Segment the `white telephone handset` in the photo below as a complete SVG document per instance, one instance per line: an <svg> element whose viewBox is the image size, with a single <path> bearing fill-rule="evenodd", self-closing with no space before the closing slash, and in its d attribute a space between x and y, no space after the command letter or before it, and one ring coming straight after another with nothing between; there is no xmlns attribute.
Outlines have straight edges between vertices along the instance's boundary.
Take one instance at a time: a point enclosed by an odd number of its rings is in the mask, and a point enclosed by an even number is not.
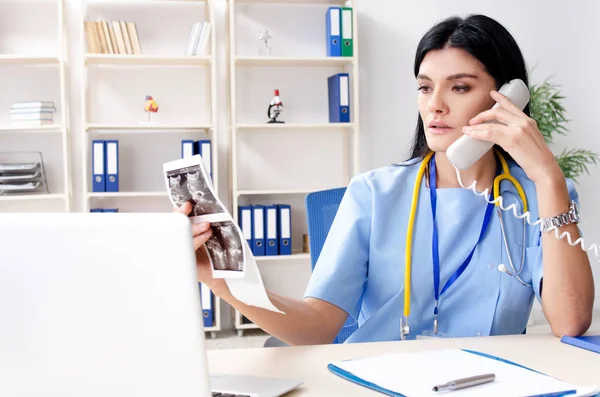
<svg viewBox="0 0 600 397"><path fill-rule="evenodd" d="M465 186L460 175L460 171L468 169L487 152L495 145L491 142L475 140L466 135L463 135L447 149L446 154L456 170L457 179L461 187L471 190L478 196L483 196L489 203L496 204L504 211L512 210L514 216L525 221L529 224L533 226L540 224L542 220L531 222L529 210L523 214L518 214L517 209L515 204L511 204L506 208L503 204L503 199L501 195L490 201L490 194L487 188L482 192L478 192L476 187L477 181L473 181L470 186ZM523 110L530 99L529 89L521 79L515 79L503 85L498 92L504 95L514 104ZM568 243L572 246L580 244L582 250L586 251L584 244L583 238L578 238L574 243L568 232L559 233L558 228L554 228L555 237L560 240L566 237ZM586 250L594 251L596 259L600 262L600 250L597 244L593 244ZM500 271L507 272L506 266L502 264L499 268ZM501 105L495 104L493 108Z"/></svg>
<svg viewBox="0 0 600 397"><path fill-rule="evenodd" d="M447 157L455 166L458 170L464 170L469 168L495 145L492 142L477 140L465 135L463 135L448 148L446 152ZM521 79L515 79L503 85L500 89L499 92L507 97L510 101L521 109L524 109L530 98L529 89ZM492 108L500 106L497 102Z"/></svg>

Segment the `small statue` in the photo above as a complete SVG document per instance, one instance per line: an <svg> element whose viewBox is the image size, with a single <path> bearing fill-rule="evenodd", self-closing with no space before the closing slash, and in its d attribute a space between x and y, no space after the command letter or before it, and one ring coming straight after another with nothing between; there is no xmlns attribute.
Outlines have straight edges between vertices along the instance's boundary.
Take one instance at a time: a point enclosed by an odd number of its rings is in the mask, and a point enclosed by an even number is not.
<svg viewBox="0 0 600 397"><path fill-rule="evenodd" d="M145 103L145 110L148 114L148 123L151 123L151 113L157 113L159 109L159 108L156 102L153 98L152 96L146 96Z"/></svg>
<svg viewBox="0 0 600 397"><path fill-rule="evenodd" d="M262 56L270 56L271 54L271 47L268 41L272 38L269 31L267 30L265 31L260 31L259 34L258 39L259 39L261 43L259 47L259 55Z"/></svg>
<svg viewBox="0 0 600 397"><path fill-rule="evenodd" d="M271 101L268 108L268 115L269 119L268 123L286 123L283 121L277 120L283 110L283 104L279 96L279 91L277 88L275 91L275 95Z"/></svg>

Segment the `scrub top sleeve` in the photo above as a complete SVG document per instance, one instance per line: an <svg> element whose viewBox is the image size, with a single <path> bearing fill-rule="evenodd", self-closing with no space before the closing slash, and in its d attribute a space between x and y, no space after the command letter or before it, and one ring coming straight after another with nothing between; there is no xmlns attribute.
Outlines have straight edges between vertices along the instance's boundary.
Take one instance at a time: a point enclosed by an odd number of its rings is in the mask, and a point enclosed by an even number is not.
<svg viewBox="0 0 600 397"><path fill-rule="evenodd" d="M360 303L367 277L372 211L372 190L362 175L354 177L347 188L310 279L305 296L321 299L339 307L357 320L360 309Z"/></svg>
<svg viewBox="0 0 600 397"><path fill-rule="evenodd" d="M527 255L530 259L533 265L532 274L532 283L538 302L541 302L541 295L543 288L543 259L541 243L541 233L538 226L536 226L537 234L537 245L532 247L526 247ZM566 181L570 199L576 202L576 203L579 208L579 196L573 181L570 179L566 179ZM555 231L550 231L549 234L555 235ZM577 240L572 235L572 241ZM581 235L581 230L579 227L579 232ZM578 243L577 247L581 247Z"/></svg>

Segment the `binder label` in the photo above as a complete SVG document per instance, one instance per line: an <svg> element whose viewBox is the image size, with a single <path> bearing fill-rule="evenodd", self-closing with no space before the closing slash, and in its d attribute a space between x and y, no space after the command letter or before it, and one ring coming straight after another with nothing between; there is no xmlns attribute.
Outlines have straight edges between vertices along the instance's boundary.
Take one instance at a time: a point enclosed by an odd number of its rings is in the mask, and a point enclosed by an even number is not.
<svg viewBox="0 0 600 397"><path fill-rule="evenodd" d="M281 211L281 238L283 239L287 239L291 238L290 217L291 219L290 213L290 209L288 208L282 208Z"/></svg>
<svg viewBox="0 0 600 397"><path fill-rule="evenodd" d="M277 212L276 208L271 209L267 210L267 239L276 239L277 237L276 228Z"/></svg>
<svg viewBox="0 0 600 397"><path fill-rule="evenodd" d="M340 106L349 106L349 77L347 76L340 76Z"/></svg>
<svg viewBox="0 0 600 397"><path fill-rule="evenodd" d="M254 214L254 229L255 239L260 239L264 238L264 223L263 211L261 210L256 210Z"/></svg>
<svg viewBox="0 0 600 397"><path fill-rule="evenodd" d="M94 174L95 182L102 183L102 176L104 173L104 144L100 142L101 143L94 143L94 156L93 154L94 160Z"/></svg>
<svg viewBox="0 0 600 397"><path fill-rule="evenodd" d="M250 210L245 210L243 211L242 212L242 220L243 230L242 230L244 237L246 240L250 240L252 237L251 221L251 217L252 215Z"/></svg>
<svg viewBox="0 0 600 397"><path fill-rule="evenodd" d="M107 148L107 174L111 175L115 175L118 173L117 170L117 144L115 143L108 143ZM114 182L114 176L111 176L112 179L111 182Z"/></svg>
<svg viewBox="0 0 600 397"><path fill-rule="evenodd" d="M340 9L332 8L330 11L330 32L331 36L339 36L340 34Z"/></svg>

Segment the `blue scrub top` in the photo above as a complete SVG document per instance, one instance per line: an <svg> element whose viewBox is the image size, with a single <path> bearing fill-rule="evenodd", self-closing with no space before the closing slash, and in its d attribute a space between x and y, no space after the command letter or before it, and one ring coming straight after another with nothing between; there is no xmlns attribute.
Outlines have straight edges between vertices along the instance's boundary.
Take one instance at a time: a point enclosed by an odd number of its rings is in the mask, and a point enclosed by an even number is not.
<svg viewBox="0 0 600 397"><path fill-rule="evenodd" d="M400 322L404 306L405 242L415 180L422 158L400 164L387 166L355 176L349 184L310 280L305 296L321 299L342 308L360 327L345 342L387 341L400 339ZM463 337L522 333L526 327L535 295L540 301L540 286L543 274L540 226L526 226L525 264L520 278L533 286L524 286L515 278L499 271L498 266L503 263L511 271L504 244L498 213L494 210L491 221L466 270L439 299L438 336ZM437 221L439 242L440 272L440 289L467 257L479 238L487 203L483 197L477 196L470 190L460 188L437 188ZM424 177L421 184L413 234L411 305L409 320L411 331L408 339L415 339L417 335L429 335L433 332L434 310L432 247L432 216L429 190ZM523 220L513 216L512 211L503 211L506 236L515 268L519 268L521 261ZM526 194L532 223L539 217L535 185L514 161L509 161L510 173L520 182ZM520 215L524 212L517 191L509 181L503 181L500 185L505 207L515 202ZM566 180L570 197L579 204L578 195L571 180Z"/></svg>

